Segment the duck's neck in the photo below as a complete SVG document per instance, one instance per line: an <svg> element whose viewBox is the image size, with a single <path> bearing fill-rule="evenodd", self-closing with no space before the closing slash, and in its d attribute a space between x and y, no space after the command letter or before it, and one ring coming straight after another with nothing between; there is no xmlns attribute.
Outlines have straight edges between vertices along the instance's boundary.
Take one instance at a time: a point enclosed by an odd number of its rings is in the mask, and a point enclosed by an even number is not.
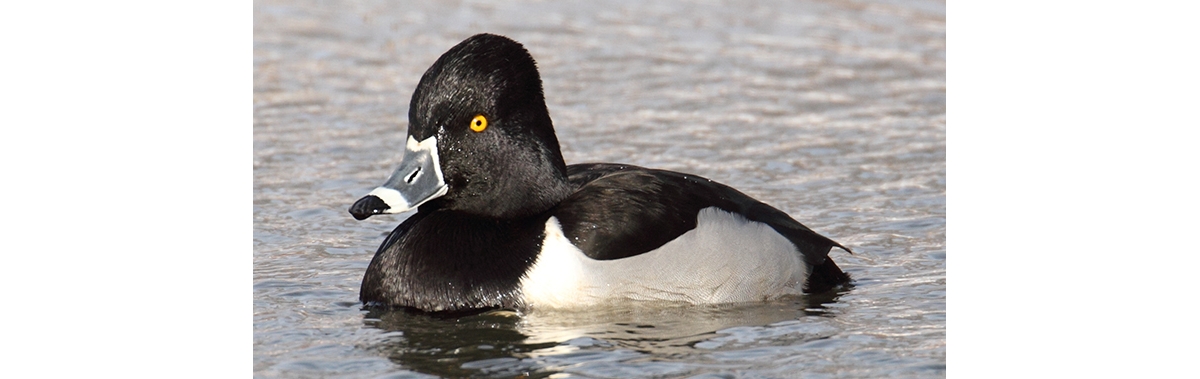
<svg viewBox="0 0 1200 379"><path fill-rule="evenodd" d="M552 122L545 110L545 106L539 95L537 102L541 104L543 111L534 113L533 120L527 122L531 125L544 125L544 127L529 128L526 132L534 137L537 148L516 152L514 158L524 161L506 174L504 179L509 181L505 187L519 189L500 194L502 196L511 195L495 204L499 211L498 216L502 218L529 217L545 213L575 192L576 188L570 184L566 167Z"/></svg>
<svg viewBox="0 0 1200 379"><path fill-rule="evenodd" d="M523 178L507 177L501 180L511 180L510 185L501 187L517 188L518 190L494 194L496 196L487 215L502 219L509 219L526 218L543 214L551 209L568 197L576 189L570 185L564 170L560 172L557 168L553 170L532 170L521 174L527 176Z"/></svg>

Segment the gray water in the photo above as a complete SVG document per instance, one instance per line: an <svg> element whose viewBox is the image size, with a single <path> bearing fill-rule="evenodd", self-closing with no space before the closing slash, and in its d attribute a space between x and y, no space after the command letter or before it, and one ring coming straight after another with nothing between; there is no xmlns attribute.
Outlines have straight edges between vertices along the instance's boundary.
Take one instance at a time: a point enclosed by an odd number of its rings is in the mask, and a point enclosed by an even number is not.
<svg viewBox="0 0 1200 379"><path fill-rule="evenodd" d="M575 376L580 377L943 377L946 369L946 146L945 3L923 1L648 4L638 1L595 2L441 3L258 1L254 2L254 373L259 377ZM407 103L420 76L439 55L463 39L478 32L500 33L523 43L539 63L548 104L567 163L618 162L698 174L730 185L785 212L856 251L854 255L835 250L831 255L855 280L854 287L832 296L719 306L647 306L567 312L494 313L456 319L440 319L400 312L367 312L357 300L359 282L377 246L406 215L375 217L358 223L345 211L351 203L382 182L397 165L407 123Z"/></svg>

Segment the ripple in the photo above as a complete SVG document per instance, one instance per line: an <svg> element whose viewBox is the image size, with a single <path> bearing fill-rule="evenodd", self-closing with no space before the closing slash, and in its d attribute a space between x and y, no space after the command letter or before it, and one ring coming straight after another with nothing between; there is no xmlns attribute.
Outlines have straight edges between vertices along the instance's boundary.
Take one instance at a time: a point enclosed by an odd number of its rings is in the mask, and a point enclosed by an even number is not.
<svg viewBox="0 0 1200 379"><path fill-rule="evenodd" d="M254 2L254 367L256 377L490 377L575 375L585 377L925 377L945 375L946 230L945 3L920 1L835 3L770 1L736 5L611 2L572 4L554 2L466 3L451 8L437 2L406 3L402 10L382 1L341 3L266 0ZM356 223L346 212L350 203L384 181L398 162L412 89L428 65L451 45L483 29L511 36L524 43L539 62L548 103L567 162L620 162L682 171L723 182L791 214L806 225L853 248L854 255L835 250L831 255L856 280L854 287L829 298L715 307L620 309L477 316L446 320L402 313L364 312L357 300L358 283L379 242L407 216L379 217Z"/></svg>

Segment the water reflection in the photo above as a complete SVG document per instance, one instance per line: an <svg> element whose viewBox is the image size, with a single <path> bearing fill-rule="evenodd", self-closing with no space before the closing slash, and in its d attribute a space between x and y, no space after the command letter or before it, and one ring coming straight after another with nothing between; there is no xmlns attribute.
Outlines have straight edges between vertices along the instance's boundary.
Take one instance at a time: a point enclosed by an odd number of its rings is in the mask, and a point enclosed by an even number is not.
<svg viewBox="0 0 1200 379"><path fill-rule="evenodd" d="M365 317L364 324L386 331L368 346L406 369L444 377L483 376L521 376L533 378L546 377L587 364L588 374L618 377L680 375L719 363L706 364L700 354L766 344L777 338L782 344L795 345L836 335L839 330L831 320L838 312L828 306L845 292L763 303L702 306L646 304L617 308L600 308L583 311L535 311L524 314L508 311L493 311L465 316L432 315L406 310L370 310Z"/></svg>
<svg viewBox="0 0 1200 379"><path fill-rule="evenodd" d="M474 375L477 371L461 367L467 362L511 356L553 346L556 343L530 344L524 341L529 337L517 330L520 318L510 312L493 312L459 318L440 318L405 310L387 311L373 310L366 315L365 324L390 332L383 335L371 348L380 350L391 360L410 370L446 377L458 377Z"/></svg>

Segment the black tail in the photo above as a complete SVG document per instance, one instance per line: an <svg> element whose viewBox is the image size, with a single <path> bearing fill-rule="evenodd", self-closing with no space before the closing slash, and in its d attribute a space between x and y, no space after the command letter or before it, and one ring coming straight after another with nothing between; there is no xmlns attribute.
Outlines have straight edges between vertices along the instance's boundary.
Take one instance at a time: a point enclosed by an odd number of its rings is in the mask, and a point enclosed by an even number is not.
<svg viewBox="0 0 1200 379"><path fill-rule="evenodd" d="M804 286L804 292L809 293L821 293L829 291L835 288L849 283L851 279L848 275L840 269L832 259L825 259L823 263L814 266Z"/></svg>

